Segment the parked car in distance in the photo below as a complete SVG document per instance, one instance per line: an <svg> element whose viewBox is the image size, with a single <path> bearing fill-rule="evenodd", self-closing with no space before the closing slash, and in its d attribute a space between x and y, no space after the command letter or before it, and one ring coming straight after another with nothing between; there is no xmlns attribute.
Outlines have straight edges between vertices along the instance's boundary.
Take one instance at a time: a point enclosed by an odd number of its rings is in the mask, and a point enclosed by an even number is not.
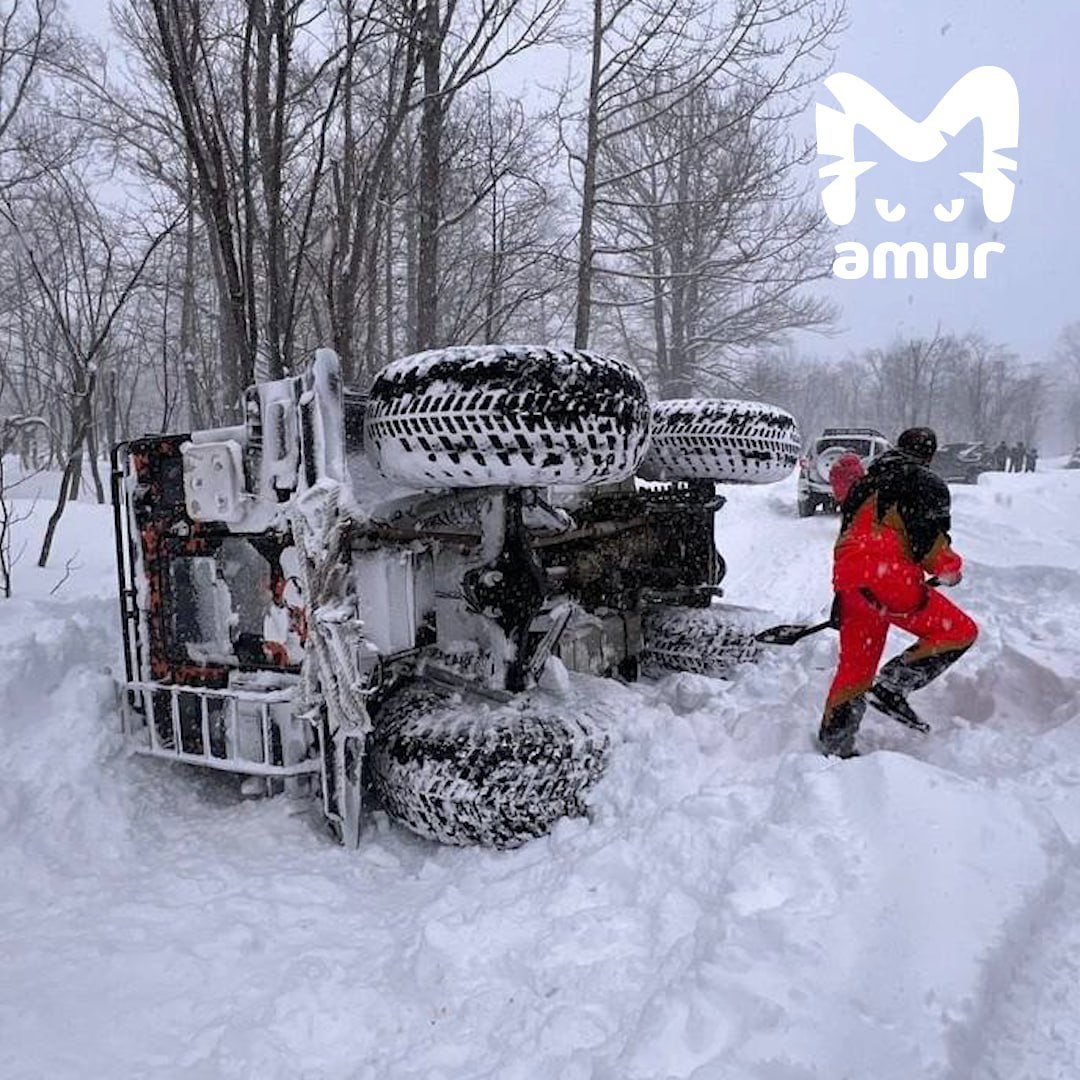
<svg viewBox="0 0 1080 1080"><path fill-rule="evenodd" d="M983 442L968 442L947 443L940 446L930 464L931 469L948 482L969 483L976 483L979 475L994 468L992 457L992 449Z"/></svg>
<svg viewBox="0 0 1080 1080"><path fill-rule="evenodd" d="M1068 469L1080 469L1080 446L1077 446L1066 463L1064 467Z"/></svg>
<svg viewBox="0 0 1080 1080"><path fill-rule="evenodd" d="M836 427L824 429L821 435L809 444L799 463L798 494L798 513L801 518L811 516L819 506L834 512L838 509L829 484L829 474L834 463L844 454L856 453L866 465L892 447L889 441L877 429L866 427Z"/></svg>

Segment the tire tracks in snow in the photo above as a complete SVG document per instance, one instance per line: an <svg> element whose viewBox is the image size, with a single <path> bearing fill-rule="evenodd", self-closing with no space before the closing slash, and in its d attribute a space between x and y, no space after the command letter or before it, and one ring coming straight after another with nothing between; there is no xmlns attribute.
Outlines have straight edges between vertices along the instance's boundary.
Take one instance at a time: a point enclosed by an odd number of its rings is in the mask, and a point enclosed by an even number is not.
<svg viewBox="0 0 1080 1080"><path fill-rule="evenodd" d="M948 1038L951 1064L948 1080L1072 1080L1080 1074L1080 924L1075 917L1080 903L1080 859L1077 847L1064 840L1063 858L1056 871L1049 876L988 959L984 986L975 1015Z"/></svg>

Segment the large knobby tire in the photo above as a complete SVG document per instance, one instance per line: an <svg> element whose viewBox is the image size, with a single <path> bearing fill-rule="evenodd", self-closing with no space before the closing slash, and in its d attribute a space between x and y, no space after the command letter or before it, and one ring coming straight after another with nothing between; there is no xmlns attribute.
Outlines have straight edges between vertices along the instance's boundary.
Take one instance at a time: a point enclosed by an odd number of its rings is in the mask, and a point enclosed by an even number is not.
<svg viewBox="0 0 1080 1080"><path fill-rule="evenodd" d="M714 605L708 608L697 608L674 606L649 606L643 613L641 668L643 674L656 677L672 672L685 671L712 677L726 677L740 664L757 659L762 647L754 637L755 613L735 608Z"/></svg>
<svg viewBox="0 0 1080 1080"><path fill-rule="evenodd" d="M782 479L790 473L797 463L800 447L800 437L794 417L783 409L765 403L726 399L684 399L662 401L654 404L651 442L640 472L643 478L653 480L707 479L720 482L749 483L768 483Z"/></svg>
<svg viewBox="0 0 1080 1080"><path fill-rule="evenodd" d="M503 705L421 682L410 684L393 695L379 711L371 739L369 757L372 785L388 813L414 832L441 843L512 848L549 831L558 818L580 816L585 810L584 795L604 770L608 741L602 727L589 717L567 718L544 704L542 694L524 694Z"/></svg>
<svg viewBox="0 0 1080 1080"><path fill-rule="evenodd" d="M516 346L463 346L430 351L396 360L381 371L372 386L365 419L364 440L368 454L384 477L417 487L545 486L551 484L597 484L617 482L633 475L646 448L651 415L645 384L627 364L587 352Z"/></svg>

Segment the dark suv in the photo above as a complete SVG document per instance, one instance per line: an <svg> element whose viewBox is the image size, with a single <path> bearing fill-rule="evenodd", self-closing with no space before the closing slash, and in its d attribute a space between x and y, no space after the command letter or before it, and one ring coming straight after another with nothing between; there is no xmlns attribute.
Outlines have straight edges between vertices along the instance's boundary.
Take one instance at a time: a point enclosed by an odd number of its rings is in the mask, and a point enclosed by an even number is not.
<svg viewBox="0 0 1080 1080"><path fill-rule="evenodd" d="M931 469L948 482L976 484L979 474L993 469L992 450L983 442L953 442L940 446L930 464Z"/></svg>
<svg viewBox="0 0 1080 1080"><path fill-rule="evenodd" d="M799 463L798 494L798 513L801 518L811 516L819 506L831 511L838 509L829 484L829 474L834 463L844 454L853 453L858 454L865 466L892 447L889 441L877 430L869 427L825 428L821 435L810 443Z"/></svg>

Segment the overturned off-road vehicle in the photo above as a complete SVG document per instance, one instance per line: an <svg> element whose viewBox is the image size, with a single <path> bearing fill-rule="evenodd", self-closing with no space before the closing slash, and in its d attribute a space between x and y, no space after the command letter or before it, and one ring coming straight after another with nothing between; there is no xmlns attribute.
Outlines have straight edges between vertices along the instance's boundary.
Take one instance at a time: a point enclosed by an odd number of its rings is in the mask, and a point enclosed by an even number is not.
<svg viewBox="0 0 1080 1080"><path fill-rule="evenodd" d="M719 675L756 649L746 617L715 602L724 568L712 538L717 482L768 482L785 476L796 463L800 440L791 416L768 405L722 400L650 401L642 381L626 364L588 352L507 346L472 346L426 352L387 365L364 395L343 388L335 354L320 349L306 374L257 385L246 393L244 423L235 427L134 440L114 451L113 480L126 667L124 727L145 753L248 776L244 786L318 796L327 820L344 844L357 844L365 807L377 806L420 835L449 843L512 846L544 832L561 816L582 813L585 794L604 768L612 726L594 686L571 673L627 679L674 669Z"/></svg>

